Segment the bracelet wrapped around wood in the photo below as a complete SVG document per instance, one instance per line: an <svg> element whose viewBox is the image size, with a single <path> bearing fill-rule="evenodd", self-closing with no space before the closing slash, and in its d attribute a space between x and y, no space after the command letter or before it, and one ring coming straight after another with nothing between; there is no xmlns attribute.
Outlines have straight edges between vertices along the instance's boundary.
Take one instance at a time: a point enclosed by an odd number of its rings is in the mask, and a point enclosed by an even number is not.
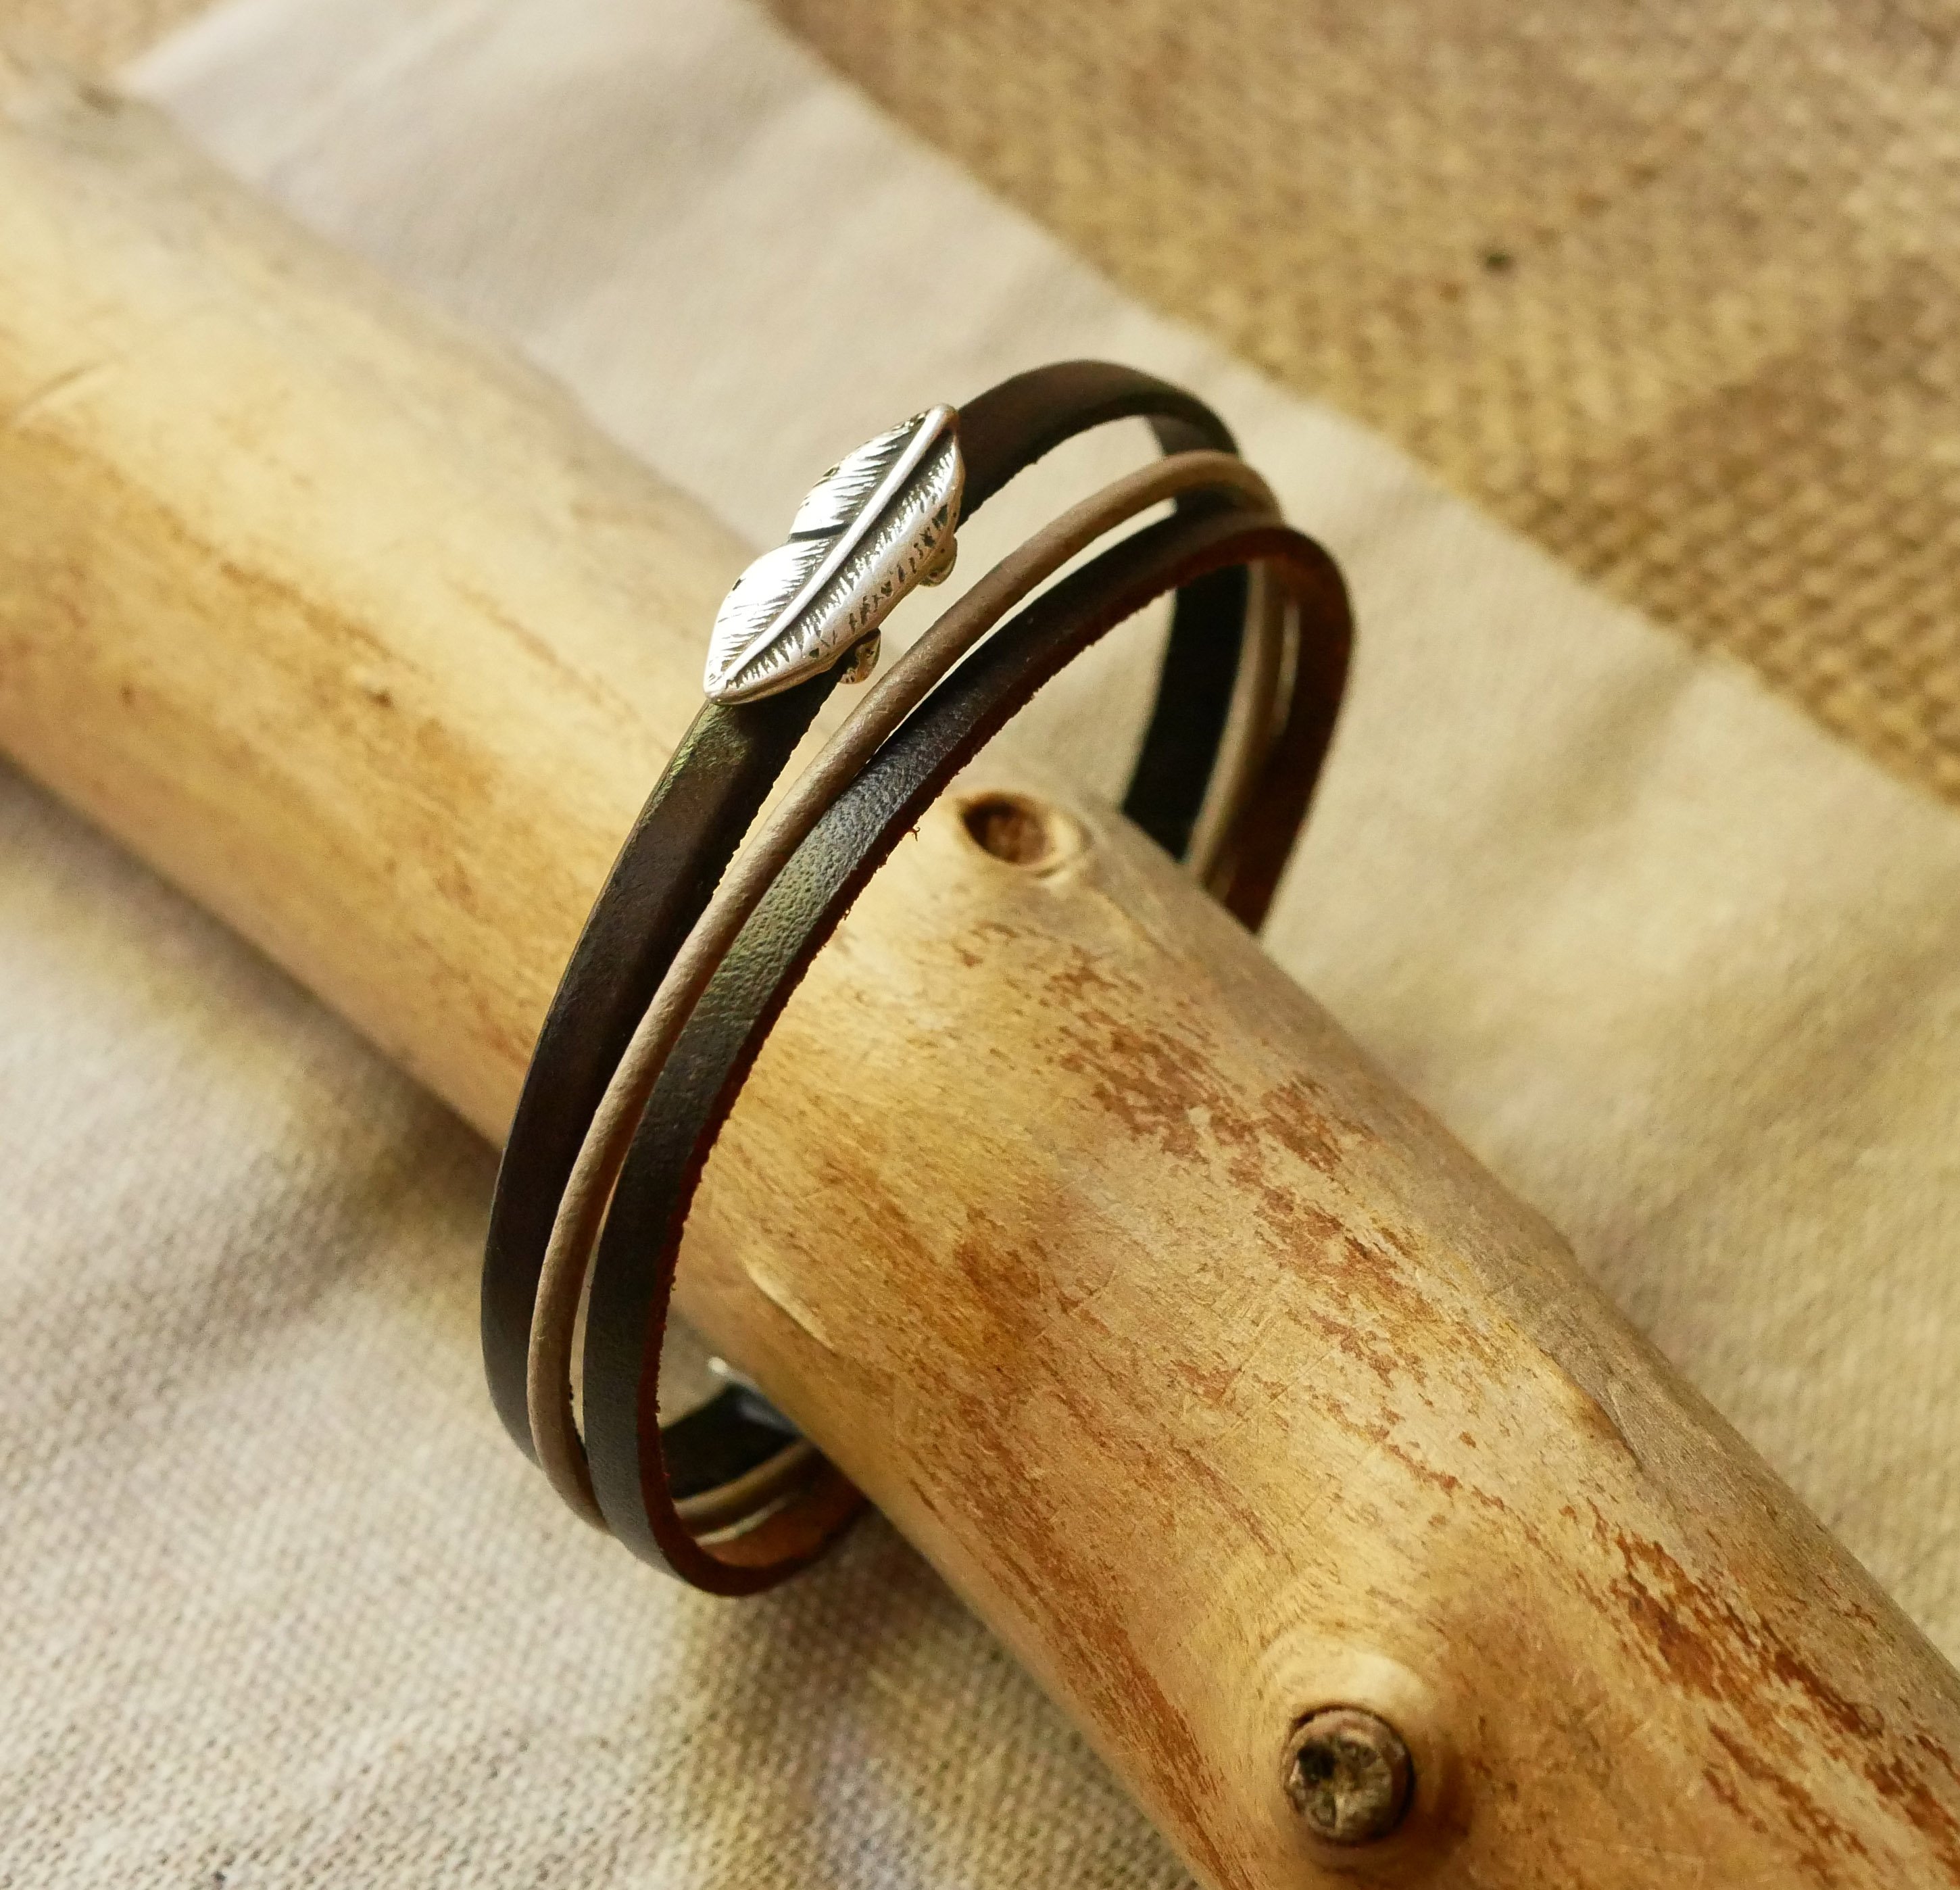
<svg viewBox="0 0 1960 1890"><path fill-rule="evenodd" d="M835 665L791 689L746 702L710 701L686 733L628 836L571 956L541 1029L508 1135L493 1200L482 1281L481 1342L493 1405L515 1443L536 1457L526 1396L530 1332L540 1273L557 1208L589 1122L640 1017L791 754L842 671ZM968 403L957 415L961 489L950 523L969 517L1020 471L1073 435L1120 418L1147 419L1164 453L1234 450L1231 435L1214 413L1184 391L1153 377L1109 364L1072 361L1015 376ZM1162 737L1154 714L1125 810L1172 852L1183 856L1197 812L1179 764L1181 751L1204 740L1208 720L1223 727L1226 707L1189 689L1176 692L1183 713ZM1239 622L1243 597L1228 580L1180 597L1166 660L1166 683L1219 648L1218 622Z"/></svg>
<svg viewBox="0 0 1960 1890"><path fill-rule="evenodd" d="M713 972L771 883L833 799L958 660L1031 592L1088 545L1163 500L1204 494L1249 511L1271 513L1272 497L1257 473L1232 454L1180 453L1122 479L1072 509L1002 561L937 622L892 667L745 845L670 965L619 1064L591 1124L559 1207L540 1277L530 1341L527 1411L538 1462L555 1489L581 1515L603 1526L572 1411L570 1365L581 1287L612 1187L655 1077ZM703 1492L711 1468L714 1494L682 1497L684 1505L711 1501L717 1516L728 1517L737 1479L752 1506L770 1499L786 1464L765 1473L761 1461L781 1433L768 1408L736 1390L726 1400L737 1421L713 1430L696 1414L670 1430L670 1460L686 1465L689 1489ZM1242 667L1244 703L1233 721L1238 739L1218 759L1222 792L1208 798L1206 817L1189 850L1194 859L1210 863L1250 780L1246 765L1269 729L1285 652L1284 626L1261 592ZM747 1426L746 1451L730 1452Z"/></svg>
<svg viewBox="0 0 1960 1890"><path fill-rule="evenodd" d="M1239 460L1217 449L1181 451L1078 506L988 574L896 665L756 837L718 890L711 879L768 789L768 752L784 759L843 660L861 648L883 615L799 636L828 667L810 682L763 669L774 692L743 706L760 737L736 743L708 711L663 776L574 955L525 1091L541 1109L565 1101L568 1045L588 1092L606 1052L587 1048L654 985L596 1106L574 1160L532 1285L523 1433L562 1495L651 1561L717 1592L752 1592L806 1564L850 1517L858 1499L840 1475L739 1387L663 1430L657 1422L659 1346L680 1230L702 1165L775 1014L862 883L942 785L1052 673L1112 625L1168 590L1179 595L1156 711L1126 807L1141 801L1240 916L1256 924L1287 858L1327 742L1344 673L1348 618L1338 575L1322 552L1280 524L1263 483ZM959 416L980 444L966 508L1004 482L1006 468L1097 419L1153 409L1161 438L1223 428L1194 420L1189 398L1122 371L1077 364L1007 383ZM792 541L744 576L765 593L749 625L749 645L794 618L800 560L804 603L826 581L822 561ZM1169 496L1179 514L1100 557L1017 618L948 678L946 673L1017 603L1088 542ZM581 1284L603 1220L586 1336L586 1413L591 1468L572 1418L568 1363ZM916 580L944 547L931 542L931 504L873 551ZM498 1206L551 1198L552 1182L514 1129ZM718 638L709 677L756 678L740 640ZM500 1396L492 1335L495 1219L485 1275L485 1351ZM595 985L603 1001L597 1020L560 1016ZM632 937L625 915L665 928L658 943ZM1276 581L1248 586L1255 567Z"/></svg>

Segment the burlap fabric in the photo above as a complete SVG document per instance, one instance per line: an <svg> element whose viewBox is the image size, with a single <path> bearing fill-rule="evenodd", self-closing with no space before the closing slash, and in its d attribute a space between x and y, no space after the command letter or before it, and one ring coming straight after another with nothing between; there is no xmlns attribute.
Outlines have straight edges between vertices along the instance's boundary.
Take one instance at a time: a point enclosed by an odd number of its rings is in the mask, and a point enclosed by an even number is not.
<svg viewBox="0 0 1960 1890"><path fill-rule="evenodd" d="M1960 1649L1960 1418L1951 1397L1960 1321L1960 821L1825 737L1732 664L1693 654L1432 484L1395 450L1133 304L729 0L241 0L164 48L139 77L228 162L336 240L509 338L571 382L606 425L759 542L775 534L815 469L893 416L1045 357L1105 353L1194 380L1228 413L1297 517L1327 537L1353 579L1363 632L1354 695L1305 857L1281 899L1273 949L1393 1071L1572 1236L1583 1258L1949 1651ZM490 1153L275 972L22 782L0 794L0 1104L8 1207L0 1266L1 1885L985 1885L1012 1890L1177 1884L1181 1872L1059 1719L903 1545L874 1521L829 1565L774 1598L730 1608L664 1584L560 1513L498 1430L477 1377L473 1297ZM1095 782L1115 779L1148 666L1136 644L1045 708L1036 739ZM1052 495L1128 457L1115 446L1058 469Z"/></svg>
<svg viewBox="0 0 1960 1890"><path fill-rule="evenodd" d="M1912 778L1960 800L1960 13L1949 0L1646 0L1631 6L1522 7L1488 0L1439 7L1325 0L1026 0L950 8L928 0L772 0L775 9L909 124L1056 230L1125 287L1195 322L1292 387L1366 419L1561 558L1694 641L1737 655L1823 721Z"/></svg>

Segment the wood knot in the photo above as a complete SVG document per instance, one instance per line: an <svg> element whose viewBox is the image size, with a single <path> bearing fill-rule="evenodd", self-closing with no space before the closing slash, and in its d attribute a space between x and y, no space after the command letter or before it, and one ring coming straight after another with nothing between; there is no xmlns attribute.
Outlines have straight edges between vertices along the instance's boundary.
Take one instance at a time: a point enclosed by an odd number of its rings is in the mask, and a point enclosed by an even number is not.
<svg viewBox="0 0 1960 1890"><path fill-rule="evenodd" d="M1289 1742L1284 1781L1288 1799L1316 1838L1332 1844L1349 1847L1372 1843L1389 1836L1403 1820L1412 1796L1413 1768L1406 1744L1392 1725L1372 1713L1354 1707L1334 1707L1315 1712L1300 1723Z"/></svg>
<svg viewBox="0 0 1960 1890"><path fill-rule="evenodd" d="M1064 847L1055 813L1042 803L1021 795L997 791L981 795L966 803L961 812L966 832L985 852L1009 864L1035 870L1054 863Z"/></svg>

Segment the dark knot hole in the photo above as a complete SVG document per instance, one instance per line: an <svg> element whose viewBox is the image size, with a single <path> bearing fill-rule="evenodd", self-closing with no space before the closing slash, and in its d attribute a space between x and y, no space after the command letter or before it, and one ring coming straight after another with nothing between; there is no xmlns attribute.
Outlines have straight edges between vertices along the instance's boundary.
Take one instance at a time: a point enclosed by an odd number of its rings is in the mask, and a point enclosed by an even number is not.
<svg viewBox="0 0 1960 1890"><path fill-rule="evenodd" d="M968 834L984 851L1010 864L1032 869L1052 861L1061 849L1055 817L1041 803L1018 795L996 791L978 797L966 805L962 814Z"/></svg>

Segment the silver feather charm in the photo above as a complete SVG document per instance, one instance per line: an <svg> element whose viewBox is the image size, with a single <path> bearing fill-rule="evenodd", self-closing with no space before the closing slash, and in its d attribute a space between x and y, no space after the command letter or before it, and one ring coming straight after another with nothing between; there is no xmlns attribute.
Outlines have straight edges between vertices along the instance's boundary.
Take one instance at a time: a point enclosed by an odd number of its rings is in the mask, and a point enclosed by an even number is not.
<svg viewBox="0 0 1960 1890"><path fill-rule="evenodd" d="M938 582L951 568L963 473L953 409L940 405L873 438L847 456L810 491L794 518L788 542L753 562L731 589L716 616L703 686L709 699L733 703L775 694L856 651L848 680L864 680L876 658L875 634L886 616L915 585Z"/></svg>

